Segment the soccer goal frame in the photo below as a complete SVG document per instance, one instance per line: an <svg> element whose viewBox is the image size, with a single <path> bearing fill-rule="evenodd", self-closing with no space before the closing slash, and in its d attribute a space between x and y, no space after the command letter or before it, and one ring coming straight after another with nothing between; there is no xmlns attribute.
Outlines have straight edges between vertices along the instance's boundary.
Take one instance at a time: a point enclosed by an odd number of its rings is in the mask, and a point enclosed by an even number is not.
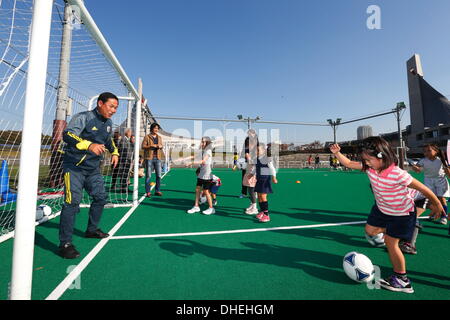
<svg viewBox="0 0 450 320"><path fill-rule="evenodd" d="M29 46L28 71L26 78L25 103L20 156L20 163L27 163L20 167L18 181L15 221L13 250L12 273L8 297L12 300L31 300L35 230L36 223L35 218L38 183L43 112L46 89L47 64L49 56L50 36L52 18L53 0L34 0L31 22ZM138 184L141 113L143 103L142 82L139 78L139 89L134 86L91 16L81 0L65 0L66 5L72 6L73 11L76 11L84 26L101 50L103 54L115 70L129 92L129 96L121 98L130 101L127 114L131 115L133 105L135 101L135 133L136 141L135 145L133 205L138 205ZM132 117L127 117L127 127L130 123Z"/></svg>

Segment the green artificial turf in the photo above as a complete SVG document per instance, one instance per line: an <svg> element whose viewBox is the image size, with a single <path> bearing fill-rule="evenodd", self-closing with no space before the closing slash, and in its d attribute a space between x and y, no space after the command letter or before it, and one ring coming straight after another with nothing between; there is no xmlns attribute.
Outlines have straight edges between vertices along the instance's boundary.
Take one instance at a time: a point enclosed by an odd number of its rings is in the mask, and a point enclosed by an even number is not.
<svg viewBox="0 0 450 320"><path fill-rule="evenodd" d="M280 170L278 176L279 184L273 186L274 194L269 195L270 223L261 224L252 216L245 215L244 210L249 204L249 199L239 199L241 172L222 169L213 171L221 178L223 184L219 191L216 215L206 216L198 213L190 215L185 212L192 207L196 179L193 169L173 169L162 180L163 197L146 198L114 236L162 235L154 238L132 239L111 239L83 272L73 287L64 293L60 299L317 299L450 299L450 285L448 247L447 227L425 222L418 241L418 256L407 256L407 267L416 292L410 295L369 288L348 279L342 269L342 259L347 252L358 251L368 256L381 269L381 276L386 277L392 272L386 250L371 247L364 238L364 224L311 227L323 224L365 221L374 201L366 175L356 172L321 171L290 169ZM79 262L99 241L81 237L87 223L87 209L82 209L77 218L74 242L83 256L71 261L62 259L56 255L59 220L55 219L37 228L33 290L33 299L44 299L67 276L67 268ZM5 300L10 276L12 240L0 244L0 298ZM206 232L282 227L302 226L307 228L188 236L182 235L166 236L173 233ZM118 208L104 210L101 227L105 231L110 230L129 209Z"/></svg>

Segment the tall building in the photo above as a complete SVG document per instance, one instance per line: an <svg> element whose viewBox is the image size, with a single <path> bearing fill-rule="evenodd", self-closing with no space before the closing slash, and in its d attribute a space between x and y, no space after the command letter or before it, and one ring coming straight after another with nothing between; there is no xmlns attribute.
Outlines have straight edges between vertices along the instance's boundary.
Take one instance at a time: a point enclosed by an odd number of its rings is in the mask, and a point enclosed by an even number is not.
<svg viewBox="0 0 450 320"><path fill-rule="evenodd" d="M371 126L359 126L357 129L357 138L358 140L362 140L367 138L373 136L373 131Z"/></svg>
<svg viewBox="0 0 450 320"><path fill-rule="evenodd" d="M447 144L447 140L450 139L450 101L443 95L435 89L425 80L420 57L417 53L412 58L407 61L407 68L409 95L411 125L407 127L407 145L410 149L410 153L420 153L423 145L427 143L435 143L444 149Z"/></svg>

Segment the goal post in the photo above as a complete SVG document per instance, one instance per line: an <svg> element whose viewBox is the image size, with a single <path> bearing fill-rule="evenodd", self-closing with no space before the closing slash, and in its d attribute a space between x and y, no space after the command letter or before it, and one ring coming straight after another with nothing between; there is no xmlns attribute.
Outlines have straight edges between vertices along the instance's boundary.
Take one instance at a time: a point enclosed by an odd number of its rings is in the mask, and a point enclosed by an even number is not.
<svg viewBox="0 0 450 320"><path fill-rule="evenodd" d="M95 108L96 99L100 93L107 91L119 96L119 108L113 119L113 132L123 136L125 127L133 129L138 92L132 83L87 10L82 1L53 0L48 59L45 84L45 97L40 147L39 174L36 205L48 205L51 209L51 215L44 217L48 220L59 215L62 207L64 194L63 163L64 143L61 135L74 114ZM0 117L0 163L3 167L0 171L2 184L0 188L0 244L14 236L15 213L17 205L18 178L21 170L20 164L25 93L28 70L30 34L34 0L1 0L0 5L0 15L2 19L2 29L0 33ZM125 191L111 189L117 173L111 166L109 152L100 163L108 196L108 207L133 206L133 189ZM119 170L119 175L127 178L134 168L126 167L130 169ZM89 206L90 200L85 192L80 206ZM143 106L143 110L149 112L147 106Z"/></svg>
<svg viewBox="0 0 450 320"><path fill-rule="evenodd" d="M139 170L139 163L140 137L141 117L140 119L142 104L142 94L143 86L142 81L140 78L138 81L138 99L136 105L136 115L135 119L136 137L136 141L134 145L134 155L135 153L134 162L134 170L133 199L133 206L138 206L138 192Z"/></svg>
<svg viewBox="0 0 450 320"><path fill-rule="evenodd" d="M108 203L105 207L130 207L138 203L137 189L142 180L134 177L130 172L139 173L139 151L141 143L144 115L151 114L142 97L131 81L86 8L83 1L69 0L0 0L0 15L2 22L0 33L0 131L0 243L14 238L12 278L8 295L10 299L31 299L32 270L35 226L59 216L64 203L63 156L65 149L62 133L75 114L95 109L99 93L106 92L114 93L119 99L119 109L112 118L111 133L122 137L126 128L132 129L136 138L135 147L130 149L130 162L115 171L111 164L111 155L107 151L102 159L100 168L108 197ZM113 190L114 182L117 177L126 184L126 191ZM85 191L80 207L89 206L91 199ZM49 207L36 211L37 207L42 205ZM142 110L142 116L138 108L138 101Z"/></svg>
<svg viewBox="0 0 450 320"><path fill-rule="evenodd" d="M24 127L22 131L22 148L20 158L21 163L28 163L22 167L19 174L18 195L16 213L15 236L14 242L10 300L27 300L31 298L31 291L34 250L35 215L37 196L35 191L38 185L38 179L42 121L45 95L45 86L52 10L52 0L35 0L33 13L30 46L30 53L28 65L28 74L27 78L24 117Z"/></svg>

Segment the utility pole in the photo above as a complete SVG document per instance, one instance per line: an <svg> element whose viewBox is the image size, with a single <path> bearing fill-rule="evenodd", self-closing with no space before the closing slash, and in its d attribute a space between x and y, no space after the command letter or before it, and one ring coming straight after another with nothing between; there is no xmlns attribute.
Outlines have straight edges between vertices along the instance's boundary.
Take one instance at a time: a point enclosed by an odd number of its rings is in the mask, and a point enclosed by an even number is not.
<svg viewBox="0 0 450 320"><path fill-rule="evenodd" d="M55 119L53 125L53 129L51 145L52 154L51 155L51 163L49 175L50 186L53 188L63 185L62 166L62 155L59 150L63 132L65 129L67 124L66 119L69 108L70 100L68 96L68 90L70 66L71 45L72 37L72 28L70 19L72 14L70 5L67 2L65 5L63 27L59 71L59 77L57 95L56 110Z"/></svg>

